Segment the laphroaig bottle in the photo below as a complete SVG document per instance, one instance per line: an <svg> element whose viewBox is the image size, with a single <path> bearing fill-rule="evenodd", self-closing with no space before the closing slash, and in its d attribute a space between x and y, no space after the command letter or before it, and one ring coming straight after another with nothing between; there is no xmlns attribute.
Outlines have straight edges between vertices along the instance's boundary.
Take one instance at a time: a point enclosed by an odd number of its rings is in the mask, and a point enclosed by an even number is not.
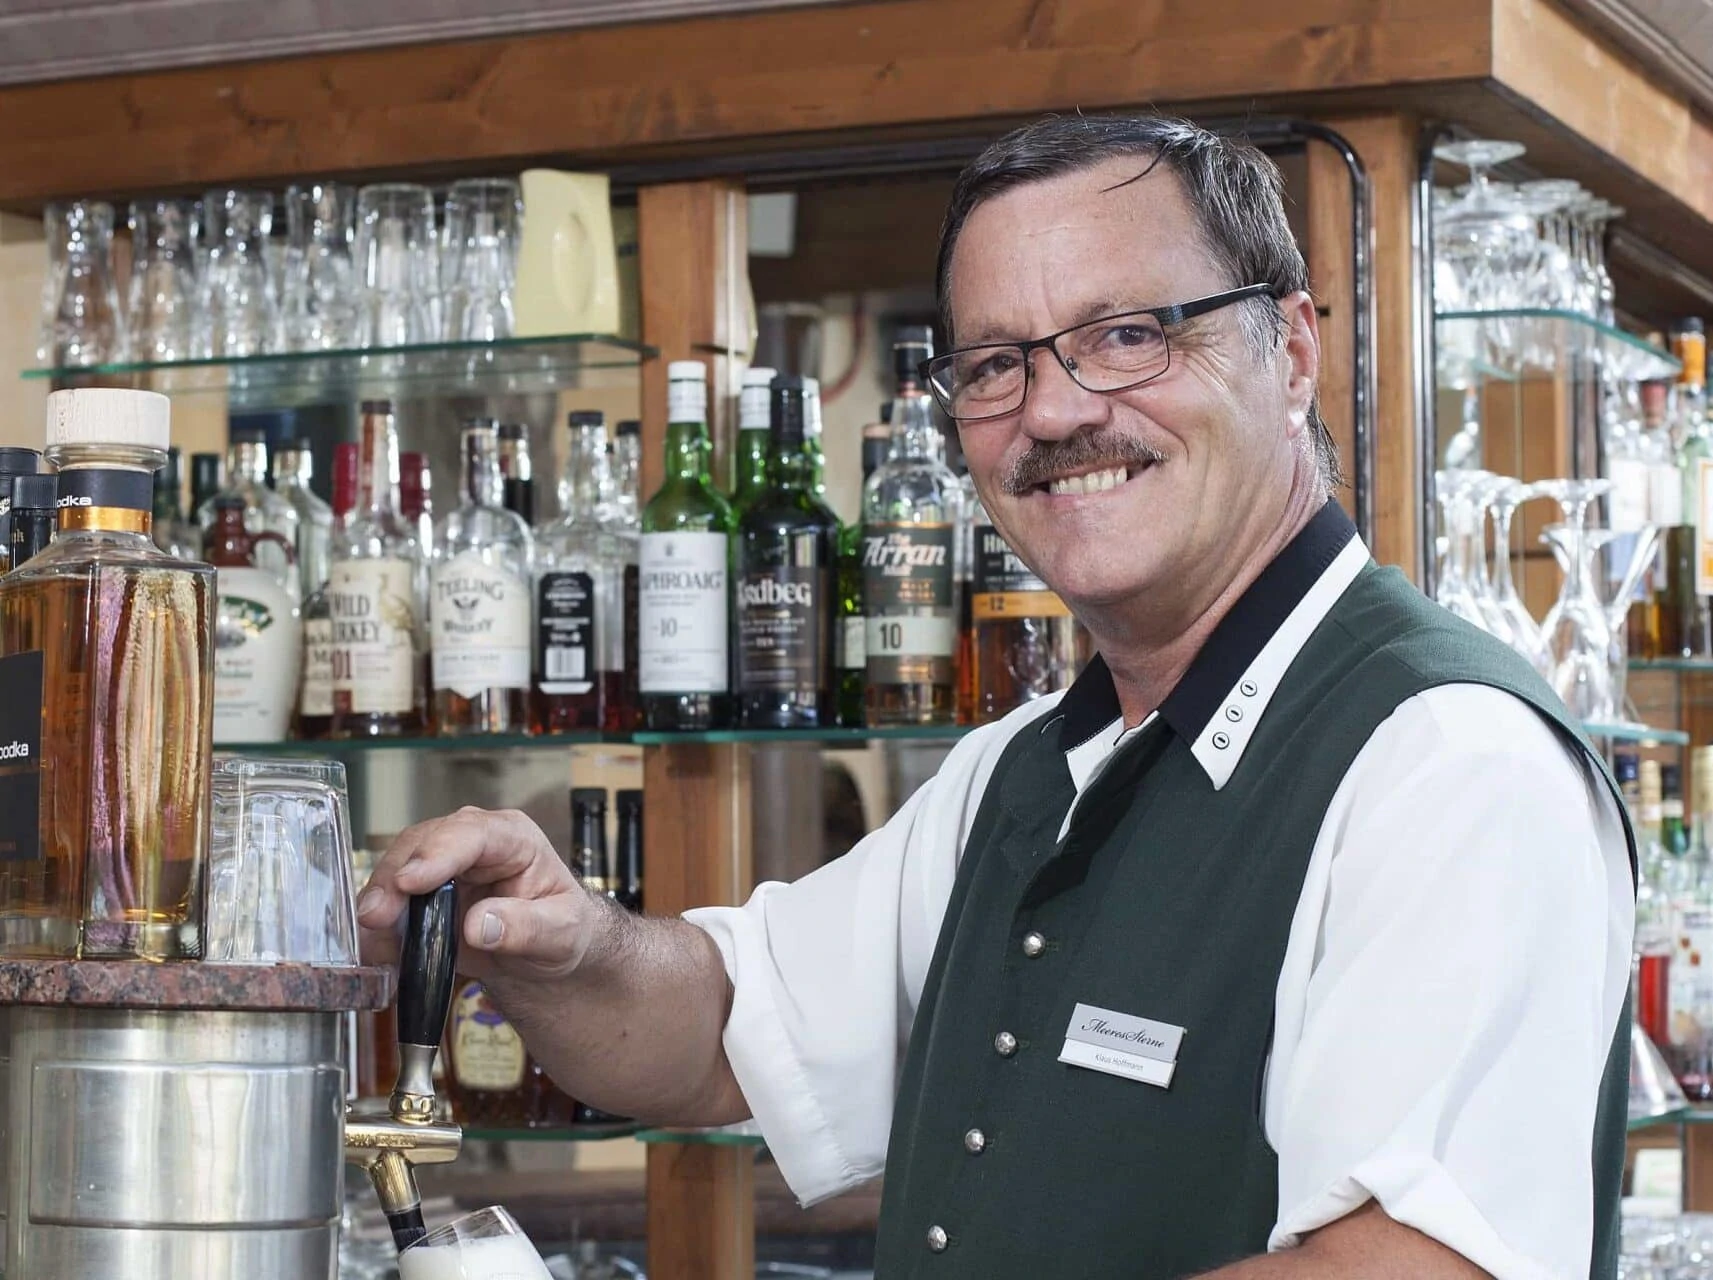
<svg viewBox="0 0 1713 1280"><path fill-rule="evenodd" d="M199 953L203 871L208 838L213 665L214 569L168 556L151 542L152 472L163 463L169 440L169 403L156 392L89 388L53 392L48 398L47 459L58 468L59 528L53 544L0 579L0 745L7 753L0 779L0 954L169 959Z"/></svg>
<svg viewBox="0 0 1713 1280"><path fill-rule="evenodd" d="M523 733L527 727L530 686L532 537L522 518L500 505L501 493L497 435L491 426L478 422L462 431L461 493L459 505L445 516L437 529L429 608L431 680L434 728L441 736Z"/></svg>
<svg viewBox="0 0 1713 1280"><path fill-rule="evenodd" d="M991 523L978 499L972 511L972 639L970 650L973 668L974 723L989 724L1025 703L1069 686L1077 671L1076 624L1064 602L1022 562Z"/></svg>
<svg viewBox="0 0 1713 1280"><path fill-rule="evenodd" d="M331 733L333 710L333 632L328 581L322 581L303 604L303 673L300 687L296 733L299 738L323 739ZM333 542L344 535L356 505L358 486L358 447L354 443L335 444L333 456L331 521L329 533L330 555Z"/></svg>
<svg viewBox="0 0 1713 1280"><path fill-rule="evenodd" d="M669 364L669 406L664 483L643 509L639 575L639 686L645 727L654 730L703 730L726 727L731 719L729 652L729 544L735 525L729 504L711 483L708 470L706 371L700 362L686 361Z"/></svg>
<svg viewBox="0 0 1713 1280"><path fill-rule="evenodd" d="M777 371L764 367L752 367L745 372L739 399L739 425L734 452L734 480L730 502L738 519L767 488L770 441L771 386Z"/></svg>
<svg viewBox="0 0 1713 1280"><path fill-rule="evenodd" d="M869 726L953 724L955 717L954 659L958 617L955 570L956 523L962 506L959 480L943 461L943 443L933 417L933 402L918 378L918 364L932 356L931 331L924 326L904 329L893 350L897 384L888 459L864 485L863 513L865 642L867 667L867 719Z"/></svg>
<svg viewBox="0 0 1713 1280"><path fill-rule="evenodd" d="M424 556L416 524L402 516L399 507L399 455L391 403L370 400L363 405L359 503L355 515L335 547L328 599L333 626L333 735L337 737L378 737L417 733L423 728L422 666L417 657L423 610Z"/></svg>
<svg viewBox="0 0 1713 1280"><path fill-rule="evenodd" d="M838 521L813 491L812 460L805 450L805 379L781 374L771 386L771 442L767 465L769 482L740 519L737 556L736 617L738 723L744 728L816 728L835 721L832 643L837 620L836 574Z"/></svg>
<svg viewBox="0 0 1713 1280"><path fill-rule="evenodd" d="M841 526L839 537L838 587L840 600L839 628L835 636L835 663L838 685L838 725L847 728L860 728L866 724L866 622L863 603L863 528L859 511L857 519ZM861 463L864 486L885 460L890 450L890 401L882 406L880 420L863 426L861 441Z"/></svg>

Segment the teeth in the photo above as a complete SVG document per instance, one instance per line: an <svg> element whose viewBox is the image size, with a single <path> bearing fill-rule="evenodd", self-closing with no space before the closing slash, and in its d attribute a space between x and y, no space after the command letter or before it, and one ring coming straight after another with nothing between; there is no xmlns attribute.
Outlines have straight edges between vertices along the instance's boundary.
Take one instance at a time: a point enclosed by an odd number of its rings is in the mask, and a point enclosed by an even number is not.
<svg viewBox="0 0 1713 1280"><path fill-rule="evenodd" d="M1084 475L1061 478L1050 483L1049 490L1052 495L1074 495L1101 492L1123 485L1130 476L1126 468L1118 467Z"/></svg>

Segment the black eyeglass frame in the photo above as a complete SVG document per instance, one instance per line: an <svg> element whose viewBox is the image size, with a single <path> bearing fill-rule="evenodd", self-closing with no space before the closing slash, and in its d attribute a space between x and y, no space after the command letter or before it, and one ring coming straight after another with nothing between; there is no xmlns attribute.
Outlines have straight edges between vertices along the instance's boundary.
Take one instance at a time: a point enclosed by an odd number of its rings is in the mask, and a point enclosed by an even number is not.
<svg viewBox="0 0 1713 1280"><path fill-rule="evenodd" d="M1033 376L1033 351L1048 349L1067 374L1083 389L1099 394L1116 394L1142 386L1163 376L1170 368L1171 347L1169 329L1203 315L1255 297L1268 296L1276 298L1283 295L1271 284L1253 284L1176 304L1139 309L1093 318L1042 337L1018 342L984 343L952 350L919 363L916 374L946 414L958 423L990 421L1017 413L1026 403ZM1097 389L1087 387L1056 345L1060 337L1093 325L1144 315L1150 316L1159 323L1166 346L1166 363L1158 372L1123 386ZM956 415L932 376L931 369L955 358L972 352L1010 349L1021 351L1025 385L1015 406L997 413L969 416Z"/></svg>

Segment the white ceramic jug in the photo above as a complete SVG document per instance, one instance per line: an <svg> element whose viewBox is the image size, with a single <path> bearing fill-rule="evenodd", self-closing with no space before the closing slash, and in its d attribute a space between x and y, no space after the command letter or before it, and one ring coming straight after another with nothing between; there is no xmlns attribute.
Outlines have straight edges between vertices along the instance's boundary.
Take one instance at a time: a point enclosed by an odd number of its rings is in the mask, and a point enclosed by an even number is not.
<svg viewBox="0 0 1713 1280"><path fill-rule="evenodd" d="M525 337L571 334L617 334L620 324L618 273L607 176L534 169L521 174L524 216L514 295L515 335Z"/></svg>

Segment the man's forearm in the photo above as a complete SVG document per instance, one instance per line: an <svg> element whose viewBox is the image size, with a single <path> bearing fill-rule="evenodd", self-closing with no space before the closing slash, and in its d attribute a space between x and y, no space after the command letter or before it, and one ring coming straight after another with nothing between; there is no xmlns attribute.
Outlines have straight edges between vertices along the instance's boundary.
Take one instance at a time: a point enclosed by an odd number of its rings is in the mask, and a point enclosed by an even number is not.
<svg viewBox="0 0 1713 1280"><path fill-rule="evenodd" d="M1437 1241L1390 1218L1377 1203L1371 1202L1307 1236L1300 1248L1254 1257L1202 1275L1196 1280L1483 1280L1489 1273Z"/></svg>
<svg viewBox="0 0 1713 1280"><path fill-rule="evenodd" d="M658 1124L713 1125L742 1121L749 1114L725 1056L721 1038L730 1003L730 987L718 949L704 932L681 920L637 918L602 900L593 900L595 909L611 914L595 932L599 939L569 976L548 981L496 977L488 984L494 997L549 1075L571 1095L600 1109Z"/></svg>

